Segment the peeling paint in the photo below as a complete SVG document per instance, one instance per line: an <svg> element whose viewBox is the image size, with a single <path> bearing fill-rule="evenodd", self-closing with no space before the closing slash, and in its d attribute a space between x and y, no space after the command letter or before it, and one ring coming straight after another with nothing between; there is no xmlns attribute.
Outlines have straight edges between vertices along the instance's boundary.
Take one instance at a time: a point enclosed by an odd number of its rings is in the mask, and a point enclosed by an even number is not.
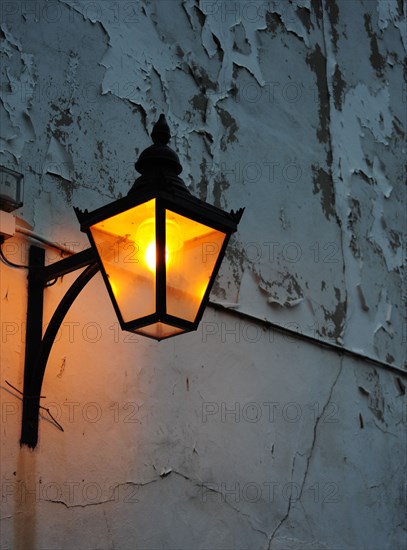
<svg viewBox="0 0 407 550"><path fill-rule="evenodd" d="M364 296L362 288L360 284L358 284L357 287L357 289L360 301L361 307L363 311L369 311L369 307L366 302L365 296Z"/></svg>
<svg viewBox="0 0 407 550"><path fill-rule="evenodd" d="M222 151L226 151L228 143L231 143L237 141L236 133L239 129L236 121L228 112L218 107L217 112L219 113L220 119L224 127L227 132L227 135L222 137L220 144Z"/></svg>
<svg viewBox="0 0 407 550"><path fill-rule="evenodd" d="M0 27L3 36L0 47L0 53L8 58L7 65L3 65L2 74L4 70L2 81L7 83L7 90L0 90L0 99L2 107L7 112L9 127L5 142L3 134L0 144L2 154L6 151L10 152L16 161L20 160L25 143L35 140L36 136L29 113L31 107L35 89L35 82L36 72L34 60L34 56L23 51L21 42L8 30L3 22ZM24 89L24 94L20 93Z"/></svg>
<svg viewBox="0 0 407 550"><path fill-rule="evenodd" d="M31 547L24 537L34 536L38 548L75 547L79 539L89 547L124 548L136 540L142 548L239 547L307 549L326 548L400 548L404 541L405 504L394 488L402 485L406 456L403 418L406 390L402 369L406 370L403 252L405 240L405 94L401 84L406 46L405 5L398 1L347 2L312 0L265 2L191 0L87 3L68 0L51 2L6 3L0 31L3 85L0 91L1 163L24 172L26 199L19 214L41 234L79 250L88 246L74 223L71 203L95 208L127 193L135 178L134 161L151 140L148 135L160 111L167 115L188 188L202 199L228 210L247 206L237 234L233 235L210 298L230 311L208 307L198 331L158 345L119 331L101 280L95 277L67 316L47 371L44 394L62 416L63 434L42 417L40 446L34 454L18 448L20 399L2 389L12 412L3 426L1 457L3 479L14 492L2 501L2 547ZM19 328L26 318L26 272L2 266L2 314L12 330L2 348L2 376L22 387L23 336ZM68 276L47 290L46 319L68 286ZM6 242L11 259L23 264L27 244L20 235ZM24 484L31 492L24 503L18 496ZM356 518L349 497L359 511Z"/></svg>
<svg viewBox="0 0 407 550"><path fill-rule="evenodd" d="M404 46L404 49L407 50L407 31L405 23L405 19L406 15L405 10L405 3L401 0L394 1L392 0L383 0L377 3L376 7L378 15L378 27L382 32L387 29L390 21L400 32L400 36Z"/></svg>
<svg viewBox="0 0 407 550"><path fill-rule="evenodd" d="M314 190L314 194L321 193L321 204L324 212L328 220L331 217L335 217L335 195L331 175L322 168L317 166L313 166L314 175L313 178Z"/></svg>
<svg viewBox="0 0 407 550"><path fill-rule="evenodd" d="M45 158L44 169L44 173L48 173L56 175L67 181L72 181L72 176L74 167L71 155L66 150L55 137L51 136Z"/></svg>
<svg viewBox="0 0 407 550"><path fill-rule="evenodd" d="M307 62L316 75L316 87L318 91L319 101L319 126L317 130L317 136L320 142L326 143L329 141L330 121L329 97L328 92L326 68L326 57L322 52L319 44L317 44L312 53L307 54Z"/></svg>
<svg viewBox="0 0 407 550"><path fill-rule="evenodd" d="M365 378L364 382L363 393L366 397L368 402L368 407L375 417L380 421L384 421L384 416L385 404L382 387L380 381L378 373L374 371Z"/></svg>
<svg viewBox="0 0 407 550"><path fill-rule="evenodd" d="M335 108L340 111L342 108L342 103L344 92L346 88L346 84L342 77L342 75L339 67L336 63L333 79L333 91Z"/></svg>
<svg viewBox="0 0 407 550"><path fill-rule="evenodd" d="M329 19L332 32L332 40L334 51L338 51L338 46L339 34L337 29L339 22L339 6L336 0L332 0L326 3L326 7Z"/></svg>
<svg viewBox="0 0 407 550"><path fill-rule="evenodd" d="M380 54L378 44L377 38L376 34L372 30L371 18L370 14L365 14L364 18L365 24L365 28L367 33L370 38L370 46L371 48L370 61L378 76L382 78L385 65L385 60L384 56Z"/></svg>
<svg viewBox="0 0 407 550"><path fill-rule="evenodd" d="M227 180L222 178L221 180L220 178L215 180L214 185L213 191L214 201L214 205L220 208L224 208L227 206L222 203L223 192L229 187L229 184Z"/></svg>
<svg viewBox="0 0 407 550"><path fill-rule="evenodd" d="M342 340L343 330L346 322L347 304L347 300L340 301L341 297L339 289L335 288L335 293L337 297L338 302L334 311L327 311L324 307L325 318L327 325L321 328L321 335L326 336L333 338L339 342L344 341Z"/></svg>

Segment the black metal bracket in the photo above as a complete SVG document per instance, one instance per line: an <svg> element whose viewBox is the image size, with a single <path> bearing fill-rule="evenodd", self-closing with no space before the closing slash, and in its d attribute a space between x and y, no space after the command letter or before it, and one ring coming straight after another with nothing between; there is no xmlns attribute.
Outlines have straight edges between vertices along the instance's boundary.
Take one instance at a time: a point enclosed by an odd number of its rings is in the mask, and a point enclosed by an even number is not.
<svg viewBox="0 0 407 550"><path fill-rule="evenodd" d="M41 388L49 355L56 336L66 313L81 291L99 269L95 251L90 248L45 267L45 250L36 246L31 246L29 252L28 297L24 377L22 428L20 443L35 449L38 439L38 429ZM70 287L57 307L43 336L42 334L44 289L48 282L83 267L86 267Z"/></svg>

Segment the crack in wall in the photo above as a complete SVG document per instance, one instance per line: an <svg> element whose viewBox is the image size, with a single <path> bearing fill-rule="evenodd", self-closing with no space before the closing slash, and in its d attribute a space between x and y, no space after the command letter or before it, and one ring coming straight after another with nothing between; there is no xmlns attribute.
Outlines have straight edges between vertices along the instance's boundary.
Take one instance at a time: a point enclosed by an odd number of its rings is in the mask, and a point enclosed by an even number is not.
<svg viewBox="0 0 407 550"><path fill-rule="evenodd" d="M212 492L219 494L222 498L221 500L229 507L240 515L246 519L250 526L253 530L260 533L266 537L268 537L268 533L260 529L257 526L253 525L253 521L250 515L245 513L241 510L239 508L235 507L229 502L227 500L224 493L210 485L204 483L200 480L194 479L176 470L172 470L172 472L190 482L197 487L201 489L205 488L206 489Z"/></svg>
<svg viewBox="0 0 407 550"><path fill-rule="evenodd" d="M372 74L365 81L362 67L360 73L353 74L353 67L349 70L347 61L351 62L349 49L353 43L346 37L346 26L352 22L342 14L342 6L339 4L341 21L338 23L337 2L329 5L316 0L312 0L312 11L310 12L306 1L296 3L303 6L295 12L289 12L302 20L302 26L294 20L291 26L299 29L297 32L290 30L285 4L281 3L276 8L282 14L270 19L266 14L265 23L267 24L269 19L277 24L268 30L259 28L264 24L261 18L253 26L246 21L247 27L240 21L230 28L226 24L222 30L222 12L219 10L215 23L210 23L205 15L190 1L191 11L186 11L187 2L182 3L184 11L189 16L189 23L194 32L187 28L188 23L182 19L175 2L172 23L177 33L184 23L183 32L178 35L181 44L171 43L163 26L164 15L157 12L170 3L158 2L139 2L144 15L140 12L140 28L144 24L144 18L154 20L154 32L150 29L148 47L151 48L151 59L145 58L145 66L139 55L136 60L137 50L144 35L137 25L127 34L128 26L123 23L115 27L108 22L96 22L94 17L82 17L75 15L80 27L79 33L92 34L92 38L99 42L100 49L88 50L72 42L68 48L68 39L60 39L59 45L69 52L69 47L80 48L80 56L71 56L68 67L61 80L53 79L54 84L68 83L70 91L82 78L93 78L97 86L104 82L107 90L101 94L98 88L95 97L91 99L101 103L92 112L97 118L99 109L102 112L99 120L86 120L86 116L82 115L81 123L61 97L52 103L44 101L41 103L41 94L38 94L38 102L26 101L29 108L34 108L36 119L36 131L46 116L46 109L50 108L51 115L55 115L52 128L55 126L55 139L65 148L66 158L54 142L54 164L62 164L68 160L72 162L72 152L76 146L74 141L80 138L79 132L92 137L97 134L95 157L98 162L106 159L109 151L107 134L98 136L100 127L96 124L102 121L109 128L114 146L117 148L126 141L128 133L123 139L123 127L127 121L116 114L125 112L129 119L136 113L136 118L141 116L140 135L148 140L147 133L161 104L168 108L171 127L177 132L177 146L180 151L187 150L187 153L182 153L192 163L201 162L198 184L200 196L221 206L229 200L242 200L243 198L256 205L260 202L257 197L264 193L265 201L270 199L270 217L264 216L264 227L270 228L273 222L271 209L280 210L282 234L279 225L276 231L268 233L272 238L291 239L296 237L295 231L297 231L292 207L290 211L289 202L294 203L297 197L291 196L291 190L295 190L295 186L282 187L282 201L285 201L284 207L277 203L281 199L275 193L275 188L259 179L250 186L234 173L237 184L232 185L228 191L228 181L216 175L216 171L219 173L224 159L225 171L235 166L235 162L253 161L262 167L262 177L265 174L263 159L268 153L272 159L286 139L288 153L299 143L307 149L304 157L298 156L300 163L304 158L320 154L324 168L320 178L315 183L319 196L312 197L312 180L308 205L302 200L308 190L309 179L299 188L298 204L303 210L298 213L306 220L308 215L317 214L322 230L319 233L340 240L340 252L344 264L338 267L339 274L335 274L335 265L327 274L325 271L322 283L315 286L315 292L310 289L314 277L318 277L320 267L325 270L326 266L308 266L303 272L299 266L288 265L284 269L279 260L274 263L266 257L269 250L261 249L261 261L267 264L267 268L254 276L251 288L256 287L265 308L262 311L260 303L253 303L253 319L240 319L235 312L235 317L216 318L218 328L236 322L236 326L246 328L250 322L252 328L257 328L256 319L263 318L262 313L265 312L264 318L267 318L271 303L280 322L296 320L299 330L307 330L306 323L300 316L313 299L312 321L318 318L324 327L331 319L335 325L335 336L339 338L345 331L357 333L354 328L367 326L372 333L376 329L376 353L386 356L388 362L398 362L398 357L391 348L385 349L382 343L394 337L394 345L399 335L392 327L397 323L397 293L380 294L380 288L394 288L398 281L396 271L400 268L401 247L404 240L397 226L390 221L391 207L397 203L397 188L391 171L391 159L396 157L385 156L386 150L396 149L398 142L388 139L390 122L394 125L394 134L397 132L401 144L403 118L399 113L399 119L393 114L400 108L400 102L380 80L378 81L376 72L369 65L369 41L363 28L363 14L359 26L367 46L360 49L368 61L367 64ZM116 535L116 520L120 530L130 518L126 516L118 517L120 506L115 504L116 493L121 487L136 491L144 486L157 483L154 487L146 487L144 495L148 498L154 492L164 488L167 498L172 498L166 489L170 486L158 482L172 475L185 479L175 481L173 486L182 497L183 494L193 495L195 502L186 502L187 519L190 515L194 506L202 514L203 522L213 513L213 507L208 505L206 511L197 497L198 490L216 492L219 498L212 498L220 503L218 510L221 522L228 517L242 525L242 531L247 532L248 540L257 538L256 532L264 536L269 549L271 546L298 545L299 543L285 536L300 524L302 529L307 532L306 537L318 539L324 534L314 515L310 515L309 531L305 520L307 510L311 514L315 512L310 499L307 499L307 486L318 478L317 462L322 456L320 453L333 452L328 447L330 440L321 417L328 412L326 403L319 417L309 423L302 446L305 452L296 452L282 465L280 470L273 470L277 476L286 470L287 477L300 482L302 497L297 508L295 498L290 495L288 503L285 501L277 511L275 506L263 503L253 506L238 504L228 497L228 492L216 489L191 475L186 475L178 471L167 471L144 483L136 483L131 481L116 484L94 502L83 503L84 496L71 501L66 496L64 499L48 500L48 506L41 503L38 506L64 517L71 514L66 509L77 508L73 515L79 519L86 516L101 517L101 509L105 518L106 530L102 522L101 537L105 537L105 545L114 546L112 535ZM388 396L394 390L389 378L381 379L386 403L382 407L381 401L371 407L376 411L377 423L374 418L369 418L369 410L363 410L362 424L364 430L361 434L358 432L358 405L352 405L351 414L355 413L346 427L348 435L354 429L360 435L359 441L369 435L376 443L390 443L388 447L384 444L383 460L386 465L393 464L392 451L399 449L396 437L404 422L400 420L400 401L396 401L391 411ZM255 91L264 98L268 86L263 86L254 75L270 80L280 77L279 86L272 90L279 93L285 82L276 69L281 59L273 55L274 47L280 52L284 48L287 52L287 59L283 59L290 69L283 74L291 88L297 90L295 80L297 74L302 79L298 82L298 90L301 89L301 100L305 100L297 106L308 114L303 118L293 121L296 106L295 103L285 105L281 98L266 112L270 119L264 116L261 102L256 106L245 100L240 87L248 76L250 86L256 85ZM78 178L76 173L74 176L70 168L67 173L54 173L52 176L43 175L36 165L26 170L36 175L34 185L31 186L32 180L26 188L30 191L30 200L36 192L40 196L32 201L38 222L53 232L63 221L56 220L56 215L48 213L52 201L47 199L55 191L56 200L60 201L53 204L62 210L63 197L57 186L60 185L66 199L71 199L72 189L63 177L69 176L74 180ZM221 282L226 282L222 288L218 281L219 293L224 292L225 301L230 300L230 285L237 287L236 296L241 300L242 310L250 302L249 290L245 299L246 288L240 289L242 273L246 269L246 275L252 265L242 244L237 241L231 242L227 258L233 266ZM369 22L371 32L377 35L376 43L382 55L388 57L383 71L392 83L399 73L396 73L397 66L400 64L399 47L395 42L399 37L390 16L379 25L382 35L377 30L374 14ZM52 62L59 57L50 55L52 48L45 49L46 40L63 30L46 26L43 20L34 24L39 38L32 41L35 52L35 63L42 68L42 75L52 66ZM313 395L321 396L321 406L325 403L325 392L331 388L331 395L337 395L339 390L330 387L332 378L336 375L337 363L324 365L329 369L323 370L324 357L330 357L316 347L311 357L318 363L312 367L312 374L320 375L326 380L322 394L320 388L312 388ZM256 346L260 357L267 361L272 357L285 366L292 357L299 357L300 367L303 356L295 354L300 343L288 347L283 344L283 348L279 338L273 343L277 352L265 351L262 357L262 348ZM244 220L245 241L252 239L259 244L264 235L262 224L256 223L257 212ZM377 261L377 279L373 276L368 284L359 280L363 273L353 268L363 260L365 263ZM317 57L322 66L317 78L309 72L305 63L307 52L314 51L317 42L320 50ZM107 198L114 198L114 189L110 188L110 195L102 189L81 184L83 199L93 195L85 189L92 189L94 199L101 202ZM205 471L219 472L219 456L206 455L205 450L201 450L199 459ZM328 105L322 105L322 113L318 116L318 105L312 105L312 99L306 98L307 84L316 92L315 80L325 91L318 100ZM350 286L354 283L356 287L357 303L363 314L354 322L350 331L348 322L352 316L351 306L353 297ZM359 356L354 355L352 359L359 370L364 365L366 350L366 334L360 340ZM357 246L353 250L354 261L346 256L347 248L350 248L346 223L352 224ZM38 131L39 144L26 146L29 152L44 156L47 150L46 136L43 140ZM350 150L361 134L360 146L346 164L346 137L357 136L351 143ZM204 55L201 41L204 25L208 31L208 43L213 48L213 57ZM267 146L251 153L251 125L259 125L259 135L253 139L254 144L261 143ZM125 97L123 86L129 81L135 81L139 87L134 97ZM37 465L49 478L55 465L46 458ZM129 456L141 461L138 463L142 469L145 448L131 448ZM243 465L244 455L232 454L232 449L225 449L225 455L232 462ZM240 338L238 346L232 346L239 359L234 366L243 367L240 362L244 354L240 354L240 345L246 354L241 334L235 338ZM149 361L150 354L156 353L155 348L146 343L145 354L143 350L142 360ZM172 86L171 77L174 72L180 75L180 82L186 83L185 87ZM171 64L166 66L166 58L163 60L160 57L160 48L162 47L170 52ZM56 457L68 456L69 449L58 445L55 448ZM116 479L120 479L125 469L121 463L112 465L112 472L117 468ZM227 82L218 82L227 71L231 70L230 90ZM394 516L398 520L397 509L391 501L392 507L386 506L383 514L395 512ZM178 452L177 446L182 449L184 437L172 443L175 454ZM382 479L387 475L379 473L373 481L372 486L379 486ZM146 437L147 445L154 445L153 427ZM116 63L121 60L131 70L120 72ZM133 361L132 357L120 346L123 361ZM86 112L86 99L80 97L78 110ZM3 527L9 526L10 520L18 514L3 516ZM253 467L253 475L259 475L266 466ZM301 242L302 252L308 249L309 243L305 237ZM404 395L406 389L399 382L395 391ZM12 292L7 295L10 308L16 299ZM257 510L262 512L262 506L269 515L266 520L259 514L257 518ZM186 167L189 170L186 180L188 185L192 179L193 169ZM28 23L21 20L15 26L25 30ZM278 384L287 384L286 374L278 378ZM341 133L339 126L349 124L348 133ZM86 514L83 509L88 506L100 507ZM98 61L104 59L108 66L96 68ZM350 169L355 169L354 179L346 179ZM278 452L274 452L272 465L278 464ZM180 113L186 103L189 110L185 117ZM38 526L39 535L47 537L42 526ZM158 392L162 391L163 386L156 376ZM341 276L343 276L347 298L344 298ZM340 480L342 470L339 465L335 473ZM364 216L373 223L362 224L361 218ZM275 294L270 293L271 281L277 290ZM215 3L222 9L232 3ZM114 431L117 437L122 436L118 425ZM315 139L316 131L313 128L318 128L321 141ZM368 256L367 251L375 247L375 255ZM29 136L29 128L23 129L23 137ZM193 383L187 397L193 399ZM145 392L145 385L137 386L137 391ZM323 329L319 326L315 328L315 334L320 334ZM183 38L189 31L191 39L183 41ZM147 522L141 523L141 530L147 529ZM17 48L15 55L18 61L21 51ZM284 132L277 136L277 129L284 128ZM75 471L76 465L71 465L68 472ZM346 513L345 506L340 505L340 512ZM142 104L137 104L137 95L142 98ZM348 207L352 208L352 216L347 215ZM256 62L262 74L256 74ZM19 73L13 75L22 84ZM376 321L381 321L382 328L376 327ZM352 397L352 383L347 387ZM214 425L215 438L220 435ZM252 71L246 70L245 65L251 65ZM236 378L237 385L243 381L240 377ZM305 136L311 136L309 142L305 143ZM154 425L154 414L152 410L152 421L150 427ZM99 55L101 48L106 48L107 51ZM209 351L208 361L212 360L212 352ZM369 214L363 212L364 202ZM379 3L373 9L382 10ZM218 354L220 347L214 348L214 353ZM86 76L84 67L91 69ZM376 295L372 291L373 284L377 290ZM286 309L296 307L295 313ZM196 395L201 395L202 402L205 401L198 389ZM345 308L349 297L349 311ZM394 46L398 53L389 51ZM78 145L79 151L86 139ZM386 262L381 263L380 253ZM18 36L18 31L13 31L13 36ZM4 117L10 117L10 113L5 112ZM345 195L352 195L351 202ZM17 357L14 351L13 365ZM151 399L152 407L158 407ZM312 532L312 525L315 529L315 538ZM84 11L77 2L78 10ZM322 211L318 202L321 197ZM163 454L162 446L157 452ZM175 350L178 344L171 343ZM23 49L28 51L25 41ZM132 49L121 49L123 45ZM56 183L58 177L64 181ZM192 353L188 348L184 354ZM215 6L214 2L204 4ZM379 417L385 417L386 424ZM191 428L188 420L188 428L183 427L186 430ZM253 1L245 4L253 6ZM290 11L293 3L288 3ZM362 3L362 11L367 5ZM106 45L106 35L110 44ZM335 60L330 49L335 52ZM144 350L144 342L139 343ZM205 352L213 348L207 346ZM258 360L253 356L253 364ZM226 368L230 368L226 358ZM338 238L336 224L339 226ZM361 501L366 497L359 495ZM222 378L224 369L219 373ZM63 476L63 470L57 474ZM357 529L353 534L357 538ZM309 41L311 46L304 46ZM359 345L356 338L354 345ZM202 390L205 395L212 395ZM241 440L245 443L244 434ZM89 23L93 19L96 24ZM388 26L388 32L383 29ZM332 159L330 155L333 146ZM250 367L252 358L248 361ZM242 369L245 376L248 373ZM291 35L296 34L295 40ZM339 150L334 147L340 145ZM277 280L273 275L277 273ZM317 302L320 298L321 306ZM123 461L129 460L126 456ZM9 3L10 6L18 4ZM341 188L344 189L342 197ZM303 176L309 178L309 174Z"/></svg>
<svg viewBox="0 0 407 550"><path fill-rule="evenodd" d="M268 542L267 550L271 550L272 546L271 546L274 538L277 533L281 527L287 520L289 516L291 510L292 500L292 496L290 493L288 501L287 510L272 532L268 537ZM296 452L293 458L291 472L291 481L293 480L293 476L295 468L295 463L297 455L301 453Z"/></svg>
<svg viewBox="0 0 407 550"><path fill-rule="evenodd" d="M308 475L311 462L316 445L318 428L321 420L323 418L327 408L331 402L332 395L335 387L342 372L343 368L343 359L341 356L340 361L340 366L336 376L332 384L326 401L315 421L313 429L313 435L310 447L306 457L306 463L303 478L301 483L297 500L300 502L301 500L305 485ZM280 528L286 523L289 518L292 500L290 494L287 510L283 517L271 534L268 543L268 550L271 550L271 546L272 542ZM295 467L296 455L304 456L304 454L297 451L294 456L291 472L291 480L292 480Z"/></svg>
<svg viewBox="0 0 407 550"><path fill-rule="evenodd" d="M113 495L122 487L128 487L141 488L163 480L167 478L172 474L180 477L189 482L199 489L204 489L222 496L221 501L223 503L245 519L253 530L263 535L268 539L268 533L255 525L251 516L240 509L234 506L227 500L226 496L222 491L215 488L212 484L208 484L171 468L167 468L155 478L145 482L137 482L129 481L114 485L111 489L113 497L96 502L70 504L63 500L59 499L43 499L44 502L63 505L66 509L79 508L84 508L98 506L114 502L118 502L117 497ZM111 531L108 526L106 520L106 526L111 540ZM157 470L153 464L154 471Z"/></svg>
<svg viewBox="0 0 407 550"><path fill-rule="evenodd" d="M62 504L64 506L68 509L75 508L83 508L97 506L112 502L117 502L117 496L111 496L113 497L104 500L96 501L98 502L78 503L72 504L68 503L64 500L58 499L43 499L43 502L58 504ZM130 481L121 483L114 485L111 489L113 495L118 490L123 487L134 487L139 488L156 482L160 480L160 476L151 480L144 482L134 482Z"/></svg>
<svg viewBox="0 0 407 550"><path fill-rule="evenodd" d="M315 447L316 443L318 427L320 422L324 415L327 408L330 404L333 392L343 369L343 359L341 356L340 361L340 366L337 374L332 384L326 401L319 416L316 419L313 430L313 437L308 455L306 461L306 466L302 483L301 484L299 495L299 501L301 499L305 484L308 474L311 461Z"/></svg>
<svg viewBox="0 0 407 550"><path fill-rule="evenodd" d="M107 533L109 542L110 542L110 550L114 550L115 544L114 546L113 537L112 531L109 525L107 516L105 510L103 510L103 514L106 526Z"/></svg>

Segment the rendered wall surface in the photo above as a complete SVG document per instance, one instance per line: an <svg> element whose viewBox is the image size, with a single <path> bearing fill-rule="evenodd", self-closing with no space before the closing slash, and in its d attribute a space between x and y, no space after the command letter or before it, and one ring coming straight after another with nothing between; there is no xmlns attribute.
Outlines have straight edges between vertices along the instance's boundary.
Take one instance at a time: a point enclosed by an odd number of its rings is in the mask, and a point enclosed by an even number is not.
<svg viewBox="0 0 407 550"><path fill-rule="evenodd" d="M15 213L38 234L79 252L89 245L78 226L72 206L93 209L125 195L135 179L134 161L151 142L149 134L160 113L164 112L173 133L172 146L180 156L185 184L199 197L226 210L247 207L223 263L211 298L224 308L208 307L198 331L158 343L121 332L100 274L88 284L67 315L49 361L42 391L44 402L65 429L61 433L43 410L38 449L19 448L22 397L5 382L23 388L27 272L1 264L1 548L113 549L401 549L406 547L406 348L407 338L405 265L406 251L406 85L403 70L407 44L406 2L391 0L203 1L1 1L0 164L24 174L24 206ZM76 275L72 273L46 290L45 324ZM4 254L15 263L26 263L29 241L19 233L3 244ZM47 247L47 262L59 259L58 252Z"/></svg>

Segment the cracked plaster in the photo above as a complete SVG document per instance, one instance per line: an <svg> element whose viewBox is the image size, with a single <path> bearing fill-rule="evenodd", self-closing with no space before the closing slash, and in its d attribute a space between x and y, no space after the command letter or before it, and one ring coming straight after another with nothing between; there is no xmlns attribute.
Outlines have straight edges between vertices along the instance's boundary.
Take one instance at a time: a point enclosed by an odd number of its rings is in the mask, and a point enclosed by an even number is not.
<svg viewBox="0 0 407 550"><path fill-rule="evenodd" d="M88 245L75 228L71 206L82 202L91 209L125 194L135 178L133 163L149 141L148 133L161 110L167 115L187 186L200 197L224 208L247 207L211 296L229 308L353 350L405 369L406 318L401 304L406 292L402 277L405 241L404 137L406 122L402 68L406 39L402 2L238 2L206 1L117 3L110 6L65 0L53 3L60 20L53 22L44 2L35 2L36 15L23 14L23 3L6 6L1 23L1 51L4 61L0 105L2 121L1 163L24 173L26 196L20 215L39 233L79 250ZM403 473L405 462L405 393L393 374L274 333L269 329L238 322L232 313L208 311L197 334L156 345L116 334L113 312L99 279L72 309L48 367L44 395L61 406L64 435L43 419L39 450L30 454L8 442L18 440L18 401L8 395L7 447L2 447L2 488L12 492L3 499L2 540L5 549L34 542L39 547L60 545L68 516L73 530L63 543L69 546L81 534L83 547L132 548L135 537L143 547L194 548L304 548L401 547L405 541ZM13 333L7 336L4 375L21 384L25 282L24 273L6 273L2 282L8 288L2 306ZM65 482L102 487L105 500L68 499ZM46 301L48 315L72 278L57 282ZM84 404L96 399L103 417L92 423L83 416ZM301 406L301 416L295 423L282 416L282 409L290 403ZM43 496L37 480L60 487L62 498ZM249 419L246 403L255 403L262 416L255 422ZM16 487L32 489L38 501L23 500ZM214 403L219 409L203 422L203 404ZM88 325L97 323L104 337L93 341ZM62 403L79 402L71 422ZM133 402L136 422L120 421L133 411L124 405ZM130 488L136 488L137 502L125 502ZM274 421L270 421L270 402L279 403ZM24 262L24 243L17 239L19 258ZM294 482L300 498L284 491ZM237 408L239 421L221 407ZM267 484L277 483L272 502ZM121 366L113 380L110 373L113 364ZM77 382L78 364L85 383ZM251 499L250 486L261 495Z"/></svg>

